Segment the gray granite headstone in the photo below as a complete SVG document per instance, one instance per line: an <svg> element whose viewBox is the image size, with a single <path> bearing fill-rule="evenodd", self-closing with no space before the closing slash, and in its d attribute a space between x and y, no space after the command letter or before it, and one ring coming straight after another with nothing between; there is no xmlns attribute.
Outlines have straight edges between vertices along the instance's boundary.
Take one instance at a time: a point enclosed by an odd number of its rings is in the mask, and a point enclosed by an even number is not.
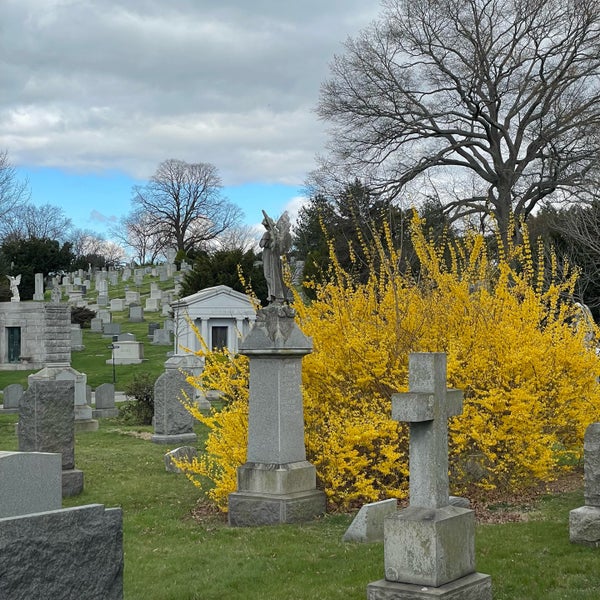
<svg viewBox="0 0 600 600"><path fill-rule="evenodd" d="M118 416L119 411L115 404L115 393L114 384L110 383L104 383L97 387L94 393L95 399L95 408L93 412L93 418L109 418Z"/></svg>
<svg viewBox="0 0 600 600"><path fill-rule="evenodd" d="M103 337L111 337L115 335L119 335L121 332L121 323L105 322L103 324Z"/></svg>
<svg viewBox="0 0 600 600"><path fill-rule="evenodd" d="M62 505L61 460L60 454L54 453L24 452L0 452L0 518L60 509Z"/></svg>
<svg viewBox="0 0 600 600"><path fill-rule="evenodd" d="M103 505L93 504L84 506L0 519L0 598L9 600L123 600L123 561L122 512L120 508L105 509Z"/></svg>
<svg viewBox="0 0 600 600"><path fill-rule="evenodd" d="M153 338L154 332L155 331L160 328L160 324L155 322L151 322L149 323L148 324L148 337Z"/></svg>
<svg viewBox="0 0 600 600"><path fill-rule="evenodd" d="M28 388L23 394L19 409L18 446L20 452L44 452L61 453L63 497L79 494L83 489L83 473L75 468L74 406L75 384L73 380L31 380Z"/></svg>
<svg viewBox="0 0 600 600"><path fill-rule="evenodd" d="M159 328L154 331L152 343L154 345L165 345L169 346L172 345L171 335L169 331L165 329Z"/></svg>
<svg viewBox="0 0 600 600"><path fill-rule="evenodd" d="M19 409L19 403L23 394L23 386L20 384L10 384L4 388L3 397L3 403L4 409Z"/></svg>
<svg viewBox="0 0 600 600"><path fill-rule="evenodd" d="M136 304L132 304L129 308L129 322L144 322L144 314L142 306Z"/></svg>
<svg viewBox="0 0 600 600"><path fill-rule="evenodd" d="M600 423L592 423L587 428L584 437L584 489L585 505L570 512L569 517L570 542L593 547L600 547Z"/></svg>
<svg viewBox="0 0 600 600"><path fill-rule="evenodd" d="M154 434L151 439L155 443L170 445L192 443L196 441L197 437L193 430L194 421L192 416L186 409L181 401L186 396L192 400L195 396L195 388L187 382L185 374L180 371L179 366L181 362L180 357L172 357L165 362L165 372L159 376L154 385Z"/></svg>
<svg viewBox="0 0 600 600"><path fill-rule="evenodd" d="M90 329L94 332L102 332L102 328L103 322L101 318L96 317L91 319Z"/></svg>

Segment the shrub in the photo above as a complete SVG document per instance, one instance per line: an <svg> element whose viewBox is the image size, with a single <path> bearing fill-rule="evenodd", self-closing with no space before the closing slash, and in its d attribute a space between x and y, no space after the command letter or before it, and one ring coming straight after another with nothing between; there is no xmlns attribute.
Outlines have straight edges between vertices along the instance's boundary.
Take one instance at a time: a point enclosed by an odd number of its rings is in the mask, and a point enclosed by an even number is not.
<svg viewBox="0 0 600 600"><path fill-rule="evenodd" d="M151 425L154 412L154 385L156 377L147 372L134 373L132 381L125 387L124 391L127 396L133 399L120 407L119 416L119 420L125 424L130 425Z"/></svg>
<svg viewBox="0 0 600 600"><path fill-rule="evenodd" d="M96 312L86 307L71 306L71 324L79 324L83 328L89 328L91 323L91 319L96 317Z"/></svg>
<svg viewBox="0 0 600 600"><path fill-rule="evenodd" d="M523 244L499 248L497 258L490 260L483 237L469 234L462 241L435 245L427 239L417 219L411 236L420 262L419 278L398 271L398 256L385 239L370 251L383 258L366 283L357 283L334 261L330 281L315 286L315 301L305 305L296 297L297 320L304 333L313 338L314 352L303 359L303 385L307 457L315 466L331 508L348 509L356 504L408 493L408 447L407 426L391 421L391 393L406 390L408 354L414 351L445 351L448 356L448 386L465 390L464 413L450 422L450 454L451 486L459 494L468 488L520 488L555 477L562 467L579 459L585 427L600 417L599 359L584 339L586 332L573 326L574 304L570 301L577 273L568 270L559 281L554 260L548 265L536 262L525 230ZM230 401L221 412L215 411L208 417L194 414L210 427L206 456L187 468L191 478L208 477L215 485L209 496L224 510L228 493L235 490L235 468L245 461L247 405L247 361L243 356L212 361L202 378L189 380L201 389L222 385Z"/></svg>

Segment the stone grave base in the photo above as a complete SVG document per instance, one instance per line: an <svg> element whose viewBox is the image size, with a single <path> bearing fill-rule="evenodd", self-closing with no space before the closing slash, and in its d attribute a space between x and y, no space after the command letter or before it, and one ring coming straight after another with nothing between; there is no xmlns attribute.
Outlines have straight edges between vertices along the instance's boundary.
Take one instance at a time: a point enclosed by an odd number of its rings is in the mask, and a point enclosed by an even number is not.
<svg viewBox="0 0 600 600"><path fill-rule="evenodd" d="M194 433L184 433L182 434L153 434L151 438L152 442L157 444L170 445L174 447L181 445L186 445L194 443L197 441L197 435Z"/></svg>
<svg viewBox="0 0 600 600"><path fill-rule="evenodd" d="M299 523L309 521L323 515L326 509L326 502L324 492L312 489L308 491L277 495L246 492L236 492L229 495L228 506L228 512L229 526L251 526L274 525L286 523Z"/></svg>
<svg viewBox="0 0 600 600"><path fill-rule="evenodd" d="M388 581L404 582L425 587L440 587L475 572L475 550L474 545L475 523L473 511L454 506L449 506L433 509L410 506L384 520L384 556L385 576Z"/></svg>
<svg viewBox="0 0 600 600"><path fill-rule="evenodd" d="M64 498L78 495L83 491L84 483L84 476L83 471L76 469L66 470L62 471L62 497Z"/></svg>
<svg viewBox="0 0 600 600"><path fill-rule="evenodd" d="M600 507L592 506L582 506L569 512L569 533L571 542L592 547L600 547Z"/></svg>
<svg viewBox="0 0 600 600"><path fill-rule="evenodd" d="M0 519L0 555L2 559L2 576L0 580L0 598L14 600L55 599L66 600L123 600L122 512L120 508L105 509L103 505L89 505Z"/></svg>
<svg viewBox="0 0 600 600"><path fill-rule="evenodd" d="M74 420L74 432L82 432L97 431L99 427L99 424L97 420L90 418L91 419Z"/></svg>
<svg viewBox="0 0 600 600"><path fill-rule="evenodd" d="M103 418L111 418L119 416L119 409L115 407L116 408L97 409L93 409L92 415L94 419Z"/></svg>
<svg viewBox="0 0 600 600"><path fill-rule="evenodd" d="M370 583L367 587L367 600L423 600L432 599L455 600L492 600L492 593L491 576L479 573L473 573L459 579L436 588L419 585L391 582L384 579Z"/></svg>

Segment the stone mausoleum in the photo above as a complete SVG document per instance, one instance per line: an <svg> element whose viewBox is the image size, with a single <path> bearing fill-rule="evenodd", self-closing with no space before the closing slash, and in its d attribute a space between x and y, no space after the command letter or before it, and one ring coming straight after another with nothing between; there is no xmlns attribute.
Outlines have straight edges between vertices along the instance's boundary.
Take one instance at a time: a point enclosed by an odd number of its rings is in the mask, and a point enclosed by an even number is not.
<svg viewBox="0 0 600 600"><path fill-rule="evenodd" d="M209 349L213 350L225 347L232 353L238 353L239 340L247 334L256 319L256 311L247 295L236 291L227 286L220 285L214 287L206 288L192 295L183 298L173 303L172 308L174 312L174 353L178 355L185 354L185 348L193 352L202 349L201 343L193 329L192 324L196 327Z"/></svg>
<svg viewBox="0 0 600 600"><path fill-rule="evenodd" d="M66 304L31 302L1 302L0 307L0 370L32 370L41 369L49 364L70 364L71 355L70 307Z"/></svg>

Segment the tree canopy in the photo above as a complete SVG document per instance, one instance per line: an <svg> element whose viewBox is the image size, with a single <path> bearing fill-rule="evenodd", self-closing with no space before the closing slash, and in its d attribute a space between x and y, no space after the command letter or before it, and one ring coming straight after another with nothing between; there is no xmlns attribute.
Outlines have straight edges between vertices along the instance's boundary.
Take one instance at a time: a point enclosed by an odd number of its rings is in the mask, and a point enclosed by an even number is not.
<svg viewBox="0 0 600 600"><path fill-rule="evenodd" d="M151 242L154 249L164 250L171 247L184 252L201 249L209 242L238 223L241 213L240 209L222 196L221 189L221 180L215 167L207 163L188 163L181 160L169 159L161 163L147 185L133 187L134 220L145 224L143 242L138 250L147 256L149 248L147 244ZM139 231L135 230L136 239L139 238ZM131 229L131 223L126 223L127 229Z"/></svg>
<svg viewBox="0 0 600 600"><path fill-rule="evenodd" d="M318 112L332 126L329 149L313 179L317 186L333 185L359 175L371 188L395 197L414 183L414 193L435 191L453 218L494 216L505 236L513 213L516 222L527 217L542 198L578 199L596 193L600 144L600 3L596 0L384 0L382 18L345 45L345 53L334 58L330 79L323 85Z"/></svg>

